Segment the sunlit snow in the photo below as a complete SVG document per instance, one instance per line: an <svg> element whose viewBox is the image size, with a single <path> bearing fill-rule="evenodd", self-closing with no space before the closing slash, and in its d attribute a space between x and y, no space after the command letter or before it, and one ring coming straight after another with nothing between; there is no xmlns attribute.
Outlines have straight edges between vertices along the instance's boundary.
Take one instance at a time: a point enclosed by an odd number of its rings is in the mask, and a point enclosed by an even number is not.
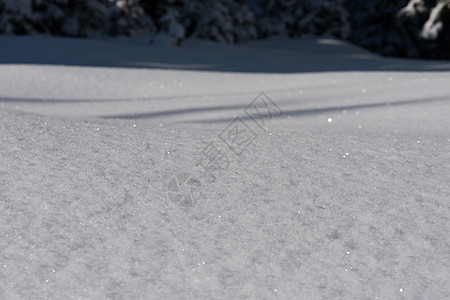
<svg viewBox="0 0 450 300"><path fill-rule="evenodd" d="M0 57L0 266L0 299L32 298L133 299L265 298L300 299L445 299L450 295L449 224L450 174L450 66L445 63L381 58L341 42L317 40L308 37L297 41L279 38L233 46L190 41L182 48L151 46L137 41L85 40L39 37L0 37ZM268 98L253 103L263 91ZM240 141L236 134L243 131L247 134ZM207 165L210 158L217 164Z"/></svg>

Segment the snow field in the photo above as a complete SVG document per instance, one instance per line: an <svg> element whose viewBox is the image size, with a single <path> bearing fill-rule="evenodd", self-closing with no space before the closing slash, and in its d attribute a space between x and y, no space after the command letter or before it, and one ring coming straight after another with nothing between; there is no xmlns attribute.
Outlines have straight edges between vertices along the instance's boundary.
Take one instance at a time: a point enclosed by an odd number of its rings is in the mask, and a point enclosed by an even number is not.
<svg viewBox="0 0 450 300"><path fill-rule="evenodd" d="M355 71L351 72L278 73L257 73L161 70L138 68L32 65L0 64L0 235L0 298L271 298L275 297L319 299L330 298L397 299L408 298L443 299L449 296L449 212L450 96L448 72ZM187 208L175 205L167 196L168 183L179 172L192 171L206 146L217 139L235 117L239 117L258 135L239 157L230 152L231 163L214 182L202 181L203 197ZM283 111L282 116L269 121L267 132L257 127L243 110L263 90ZM280 56L277 51L268 58L256 55L260 63ZM233 51L250 51L251 46ZM247 69L259 63L251 60Z"/></svg>

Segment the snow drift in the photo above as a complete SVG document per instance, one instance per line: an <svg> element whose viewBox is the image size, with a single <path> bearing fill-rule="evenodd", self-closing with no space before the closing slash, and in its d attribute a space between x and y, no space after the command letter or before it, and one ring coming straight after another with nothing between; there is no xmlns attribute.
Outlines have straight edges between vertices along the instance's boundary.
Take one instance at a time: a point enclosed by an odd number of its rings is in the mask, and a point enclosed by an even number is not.
<svg viewBox="0 0 450 300"><path fill-rule="evenodd" d="M293 51L291 41L277 40L261 51L254 45L213 47L231 64L213 65L208 43L193 42L178 50L154 47L147 58L139 46L110 41L73 41L69 50L59 50L68 41L56 39L42 45L31 57L22 46L36 43L34 38L8 38L9 51L1 49L0 82L0 277L0 298L221 298L362 298L381 299L422 298L445 299L450 295L449 256L450 98L448 66L437 63L382 59L357 50L332 39L299 41L296 47L317 49L312 56ZM191 206L179 206L168 197L169 183L181 172L198 172L197 164L212 141L230 158L227 167L213 177L201 178L201 194ZM221 142L220 136L237 116L256 136L239 156ZM262 90L282 110L260 128L244 110ZM78 52L94 46L111 53L99 61L94 52ZM189 185L179 192L189 196ZM168 69L152 69L147 66L163 66ZM175 53L186 55L183 63ZM310 72L293 72L304 68Z"/></svg>

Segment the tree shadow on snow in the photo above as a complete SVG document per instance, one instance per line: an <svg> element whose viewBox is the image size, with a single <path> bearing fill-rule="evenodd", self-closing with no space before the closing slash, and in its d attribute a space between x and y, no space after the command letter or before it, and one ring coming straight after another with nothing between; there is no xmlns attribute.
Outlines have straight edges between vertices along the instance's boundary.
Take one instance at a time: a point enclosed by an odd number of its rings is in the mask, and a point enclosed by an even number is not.
<svg viewBox="0 0 450 300"><path fill-rule="evenodd" d="M416 99L397 102L382 102L363 104L347 105L327 107L308 109L299 109L283 110L283 113L280 117L284 117L288 116L295 117L307 116L338 112L345 110L349 111L354 110L376 108L402 106L439 102L443 102L450 101L449 97L439 97L437 98L430 98ZM226 106L217 106L213 107L209 106L192 108L169 110L149 113L129 114L102 116L102 118L115 119L127 119L131 120L146 119L192 114L195 113L208 112L212 113L226 110L243 109L242 105L228 105ZM184 122L190 123L227 123L232 121L236 117L215 118L210 119L194 120L191 119ZM246 116L239 116L243 120L250 120L250 117ZM279 117L273 116L274 119Z"/></svg>

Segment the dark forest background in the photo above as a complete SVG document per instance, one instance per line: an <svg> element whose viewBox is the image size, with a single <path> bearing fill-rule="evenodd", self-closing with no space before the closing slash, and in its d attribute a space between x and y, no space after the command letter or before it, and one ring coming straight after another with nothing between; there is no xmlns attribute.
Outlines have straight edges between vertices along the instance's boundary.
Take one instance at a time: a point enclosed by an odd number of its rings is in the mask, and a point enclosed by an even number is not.
<svg viewBox="0 0 450 300"><path fill-rule="evenodd" d="M450 0L276 0L162 0L158 1L146 0L0 0L0 34L30 34L35 33L77 37L122 36L138 36L148 38L151 43L182 45L184 40L191 37L226 43L236 43L278 35L296 37L307 34L318 35L331 35L352 42L382 55L416 58L450 59Z"/></svg>

